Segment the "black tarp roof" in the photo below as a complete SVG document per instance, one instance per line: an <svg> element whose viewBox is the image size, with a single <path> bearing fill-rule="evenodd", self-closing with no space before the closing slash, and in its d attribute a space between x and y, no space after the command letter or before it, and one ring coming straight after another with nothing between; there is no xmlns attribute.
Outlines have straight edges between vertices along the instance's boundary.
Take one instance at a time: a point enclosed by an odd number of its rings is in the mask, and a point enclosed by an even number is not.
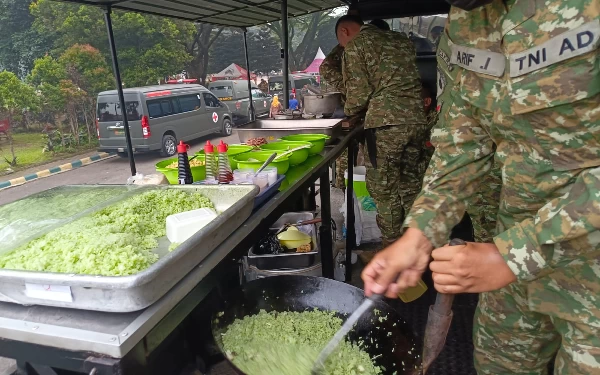
<svg viewBox="0 0 600 375"><path fill-rule="evenodd" d="M277 0L62 0L62 1L99 6L111 5L113 9L117 9L158 15L196 22L233 27L248 27L281 20L281 2ZM387 18L448 13L449 5L443 0L362 0L353 3L365 19L382 18ZM350 0L288 0L288 17L295 17L319 11L330 9L350 4Z"/></svg>

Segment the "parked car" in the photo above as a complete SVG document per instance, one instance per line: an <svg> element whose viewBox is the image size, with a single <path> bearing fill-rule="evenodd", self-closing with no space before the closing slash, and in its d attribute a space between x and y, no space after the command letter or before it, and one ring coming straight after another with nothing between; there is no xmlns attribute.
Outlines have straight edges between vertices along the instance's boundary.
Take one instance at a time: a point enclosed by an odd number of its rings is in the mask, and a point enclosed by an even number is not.
<svg viewBox="0 0 600 375"><path fill-rule="evenodd" d="M187 141L217 132L229 136L232 132L232 115L228 107L203 86L192 84L165 85L132 88L124 89L126 109L133 149L138 152L159 151L164 156L172 156L177 153L176 146L180 140ZM100 92L97 101L97 132L101 151L116 152L121 156L128 156L121 108L116 90Z"/></svg>
<svg viewBox="0 0 600 375"><path fill-rule="evenodd" d="M250 121L250 114L248 88L248 81L244 80L218 80L220 81L211 82L208 87L210 91L229 107L234 117L234 123L237 125L245 123ZM260 90L254 82L251 82L251 89L256 117L259 117L268 115L272 100L271 96L264 93Z"/></svg>
<svg viewBox="0 0 600 375"><path fill-rule="evenodd" d="M288 74L289 80L289 91L290 97L294 93L302 108L303 96L309 92L306 87L308 86L319 87L319 84L313 75L305 73ZM269 95L278 95L280 100L283 100L283 76L281 75L269 76Z"/></svg>

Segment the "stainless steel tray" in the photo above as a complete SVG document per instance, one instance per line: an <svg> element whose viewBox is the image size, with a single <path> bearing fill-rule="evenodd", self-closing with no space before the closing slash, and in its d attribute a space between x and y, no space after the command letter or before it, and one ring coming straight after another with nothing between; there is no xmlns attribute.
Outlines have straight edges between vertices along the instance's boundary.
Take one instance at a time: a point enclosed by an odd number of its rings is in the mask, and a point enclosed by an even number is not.
<svg viewBox="0 0 600 375"><path fill-rule="evenodd" d="M249 217L252 211L254 198L259 190L255 185L214 186L202 185L182 185L180 186L142 186L132 191L133 194L153 189L191 189L201 193L212 201L219 214L217 218L171 252L166 251L169 244L167 239L159 239L159 248L154 250L159 256L159 260L147 269L134 275L116 277L35 272L0 269L0 301L29 305L41 305L110 312L128 312L140 310L154 303L186 275Z"/></svg>
<svg viewBox="0 0 600 375"><path fill-rule="evenodd" d="M275 141L283 136L294 134L325 134L331 137L326 144L333 144L342 133L342 119L298 119L296 120L257 120L241 126L235 129L242 143L244 143L251 138L263 137L269 142Z"/></svg>
<svg viewBox="0 0 600 375"><path fill-rule="evenodd" d="M248 253L248 264L262 270L267 270L300 269L310 267L315 264L317 255L319 254L319 245L316 225L312 224L312 252L298 253L294 252L271 255L258 255L254 253L252 247ZM282 215L273 225L271 229L273 231L277 230L287 223L294 223L301 221L312 220L316 215L312 212L290 212Z"/></svg>

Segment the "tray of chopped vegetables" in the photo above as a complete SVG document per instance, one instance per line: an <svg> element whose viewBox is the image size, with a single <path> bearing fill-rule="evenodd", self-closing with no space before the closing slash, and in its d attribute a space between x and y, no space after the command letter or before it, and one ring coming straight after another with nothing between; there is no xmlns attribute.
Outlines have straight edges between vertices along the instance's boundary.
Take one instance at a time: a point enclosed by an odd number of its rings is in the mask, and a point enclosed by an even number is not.
<svg viewBox="0 0 600 375"><path fill-rule="evenodd" d="M59 187L0 207L0 233L6 240L0 246L0 301L31 305L43 305L111 312L126 312L140 310L155 302L189 272L250 216L258 188L252 185L208 186L204 185L158 186L109 186L86 185ZM166 218L170 215L202 208L214 210L217 216L183 243L170 243L166 236ZM20 224L30 231L19 229Z"/></svg>

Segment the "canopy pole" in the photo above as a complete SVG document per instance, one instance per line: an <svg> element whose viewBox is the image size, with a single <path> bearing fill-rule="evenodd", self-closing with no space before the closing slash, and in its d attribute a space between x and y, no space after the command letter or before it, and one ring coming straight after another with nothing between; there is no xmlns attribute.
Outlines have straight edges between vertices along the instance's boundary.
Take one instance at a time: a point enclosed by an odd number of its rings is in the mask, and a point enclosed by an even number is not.
<svg viewBox="0 0 600 375"><path fill-rule="evenodd" d="M132 176L136 176L136 169L131 138L125 102L122 85L115 44L111 16L112 10L110 5L106 5L104 8L105 20L108 36L111 55L114 75L117 87L117 91L123 119L124 130L131 172Z"/></svg>
<svg viewBox="0 0 600 375"><path fill-rule="evenodd" d="M282 104L284 109L289 109L289 95L290 91L289 84L289 43L288 39L289 35L288 26L288 13L287 0L281 0L281 4L282 40L282 47L283 69L282 73L283 79L283 102Z"/></svg>
<svg viewBox="0 0 600 375"><path fill-rule="evenodd" d="M254 106L253 101L251 82L251 75L250 71L248 51L247 36L247 28L244 27L243 30L244 45L244 49L246 64L247 74L248 74L247 78L249 101L249 111L250 121L254 121L256 119Z"/></svg>

